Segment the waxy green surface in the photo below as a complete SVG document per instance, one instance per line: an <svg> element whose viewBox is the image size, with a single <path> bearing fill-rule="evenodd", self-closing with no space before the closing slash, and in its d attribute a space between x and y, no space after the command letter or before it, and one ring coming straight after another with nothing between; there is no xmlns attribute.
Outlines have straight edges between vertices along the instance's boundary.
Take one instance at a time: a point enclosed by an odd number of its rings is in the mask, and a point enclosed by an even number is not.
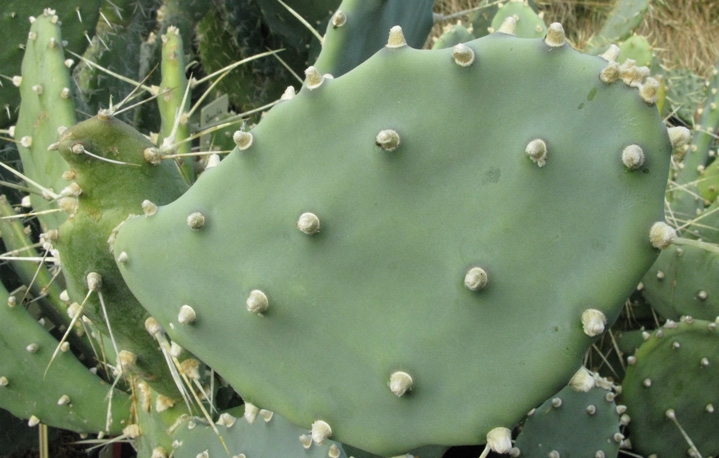
<svg viewBox="0 0 719 458"><path fill-rule="evenodd" d="M657 110L620 81L607 86L598 78L607 61L578 53L567 46L552 49L541 39L520 39L499 33L467 44L477 55L471 67L459 67L449 50L384 49L354 70L275 106L253 131L253 144L244 151L235 150L218 166L205 172L189 192L151 217L131 219L119 232L114 254L128 254L120 269L134 294L176 341L214 368L250 403L275 411L304 428L321 419L330 424L336 439L380 455L391 456L425 444L483 443L490 428L513 426L530 410L566 384L594 339L583 332L581 314L589 308L601 310L611 323L657 253L648 240L650 226L663 218L663 201L671 146ZM476 265L488 271L489 285L478 293L463 286L465 272ZM647 156L641 169L630 172L621 161L623 147L639 144ZM414 377L413 389L400 398L389 390L389 376L400 369ZM526 144L541 137L550 149L545 167L539 167L525 155ZM262 317L246 310L245 300L257 288L269 298L269 309ZM393 128L400 136L400 146L390 153L374 144L378 132ZM314 212L321 221L320 232L309 237L295 226L304 212ZM198 316L192 324L179 324L178 314L182 305L190 305ZM187 217L196 211L205 215L205 225L199 230L188 228Z"/></svg>

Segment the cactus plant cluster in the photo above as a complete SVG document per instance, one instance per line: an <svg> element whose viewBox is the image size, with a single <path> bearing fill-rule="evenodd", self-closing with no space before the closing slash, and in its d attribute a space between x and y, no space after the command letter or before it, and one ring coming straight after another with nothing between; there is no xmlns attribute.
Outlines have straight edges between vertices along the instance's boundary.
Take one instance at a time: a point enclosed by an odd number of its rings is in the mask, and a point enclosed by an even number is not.
<svg viewBox="0 0 719 458"><path fill-rule="evenodd" d="M20 101L17 122L5 132L23 164L0 203L2 240L13 268L0 291L0 407L27 421L132 443L140 457L441 457L454 445L475 445L482 458L494 453L526 457L617 456L623 448L641 456L717 455L717 296L711 277L718 267L716 132L719 76L705 84L693 140L687 128L665 124L658 109L664 88L644 62L625 55L644 43L630 37L648 2L623 1L585 54L567 43L561 23L546 24L534 2L482 2L466 24L452 22L431 49L422 49L434 20L432 0L244 1L145 0L96 5L80 27L61 11L66 2L33 13L25 24L22 66L10 79ZM12 3L0 6L4 18L31 14ZM78 35L87 34L88 49L70 50Z"/></svg>

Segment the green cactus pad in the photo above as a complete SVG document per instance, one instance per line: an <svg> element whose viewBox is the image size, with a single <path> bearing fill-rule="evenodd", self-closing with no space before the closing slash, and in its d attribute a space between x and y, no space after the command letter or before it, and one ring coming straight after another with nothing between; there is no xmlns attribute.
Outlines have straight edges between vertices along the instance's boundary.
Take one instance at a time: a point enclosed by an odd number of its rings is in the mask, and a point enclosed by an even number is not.
<svg viewBox="0 0 719 458"><path fill-rule="evenodd" d="M220 437L203 418L192 418L177 429L175 436L177 447L174 451L174 458L219 457L226 457L227 453L220 439L221 436L232 457L244 456L248 458L255 457L312 458L344 458L348 456L344 451L340 443L330 440L321 445L313 443L309 431L292 424L275 413L267 411L256 412L251 424L244 416L246 407L242 406L225 412L221 416L216 425Z"/></svg>
<svg viewBox="0 0 719 458"><path fill-rule="evenodd" d="M597 35L593 37L589 40L588 47L591 53L597 53L602 52L611 44L626 40L641 23L648 8L652 0L618 0L609 14L606 21Z"/></svg>
<svg viewBox="0 0 719 458"><path fill-rule="evenodd" d="M470 31L459 22L445 28L441 36L437 38L432 47L432 49L441 49L450 48L458 44L467 42L472 40L475 38Z"/></svg>
<svg viewBox="0 0 719 458"><path fill-rule="evenodd" d="M57 23L63 24L63 39L67 41L67 48L81 55L88 43L86 35L92 36L99 16L100 0L53 0L52 5L56 10L45 9L47 15L43 11L43 7L51 5L31 1L19 0L3 0L0 6L0 25L3 31L3 44L0 48L0 73L10 78L20 74L23 57L30 27L29 17L57 17ZM17 111L20 100L20 96L15 87L4 82L0 89L0 108L3 112L0 116L0 127L7 125L17 117ZM7 106L10 118L5 115ZM44 76L49 78L54 72ZM37 71L39 77L42 71Z"/></svg>
<svg viewBox="0 0 719 458"><path fill-rule="evenodd" d="M691 127L694 123L694 118L696 110L703 102L706 96L706 91L705 80L690 70L685 68L677 68L663 71L667 89L667 103L663 111L665 116L675 112L677 117Z"/></svg>
<svg viewBox="0 0 719 458"><path fill-rule="evenodd" d="M445 446L429 445L412 450L403 455L400 455L393 458L442 458L451 447ZM379 456L351 446L347 444L341 444L346 453L351 458L379 458Z"/></svg>
<svg viewBox="0 0 719 458"><path fill-rule="evenodd" d="M46 373L50 360L59 342L48 333L21 305L8 306L8 292L0 284L0 407L21 418L31 419L31 424L38 421L51 426L86 433L105 431L115 435L121 431L128 416L130 400L127 395L117 390L112 390L112 405L109 413L111 421L110 428L106 429L108 417L108 402L106 398L111 391L110 385L94 375L69 351L60 351Z"/></svg>
<svg viewBox="0 0 719 458"><path fill-rule="evenodd" d="M719 192L719 161L712 159L711 148L714 147L714 157L716 157L716 132L719 132L719 66L713 70L712 78L706 83L705 98L703 104L698 111L700 115L698 124L694 127L693 140L688 150L689 157L685 166L696 169L706 165L713 160L701 175L697 185L700 192L705 201L711 203L716 203ZM714 234L711 240L719 243L719 235Z"/></svg>
<svg viewBox="0 0 719 458"><path fill-rule="evenodd" d="M646 456L655 452L660 457L676 457L687 456L690 446L684 435L689 438L703 456L716 456L719 452L719 411L719 359L717 351L719 347L719 334L716 322L686 319L679 323L669 322L660 329L653 332L632 358L624 379L621 402L627 405L627 414L632 418L630 439L635 451Z"/></svg>
<svg viewBox="0 0 719 458"><path fill-rule="evenodd" d="M652 48L649 42L644 36L634 34L619 45L620 50L619 63L623 63L627 59L631 59L635 60L637 66L651 66L653 58Z"/></svg>
<svg viewBox="0 0 719 458"><path fill-rule="evenodd" d="M62 289L59 283L53 281L50 269L45 265L39 265L22 260L12 262L13 269L22 283L29 286L31 294L40 300L35 301L40 308L43 317L51 321L55 326L60 327L69 325L70 319L67 313L67 305L61 298ZM13 218L16 214L14 207L9 203L4 195L0 195L0 233L3 245L7 251L20 254L24 257L42 257L41 253L35 250L33 243L25 231L25 227L19 219ZM85 341L71 338L73 344L83 350L90 349ZM52 238L53 231L44 237Z"/></svg>
<svg viewBox="0 0 719 458"><path fill-rule="evenodd" d="M541 38L545 36L547 32L547 27L542 18L536 13L534 9L527 4L522 0L513 0L498 9L496 14L492 20L491 26L495 31L499 30L506 18L513 17L516 21L515 35L520 38Z"/></svg>
<svg viewBox="0 0 719 458"><path fill-rule="evenodd" d="M705 202L716 202L719 195L719 161L715 160L707 167L701 181L698 182L698 188Z"/></svg>
<svg viewBox="0 0 719 458"><path fill-rule="evenodd" d="M103 20L98 22L92 42L82 56L89 61L115 73L135 81L142 81L147 75L140 72L142 58L141 49L148 46L145 41L156 26L157 16L153 13L159 6L159 0L114 0L110 2L103 2L102 8ZM81 59L73 69L73 78L77 88L76 101L79 112L95 114L101 108L108 108L110 100L116 105L121 101L134 89L134 85L110 75ZM125 122L131 122L135 114L133 109L117 115ZM152 83L159 71L149 76ZM144 124L143 129L151 129L150 125ZM156 62L147 65L151 70Z"/></svg>
<svg viewBox="0 0 719 458"><path fill-rule="evenodd" d="M185 60L183 50L183 41L179 31L176 27L170 26L161 38L162 42L162 52L161 69L162 79L157 100L162 122L158 140L158 144L162 146L164 150L177 154L191 154L191 143L186 141L190 134L189 121L186 116L191 108L191 93L185 73ZM187 156L176 160L181 166L182 172L188 183L195 182L194 156ZM180 143L176 148L170 149L169 146Z"/></svg>
<svg viewBox="0 0 719 458"><path fill-rule="evenodd" d="M478 38L485 36L490 33L490 30L493 30L492 26L492 22L499 10L499 3L494 1L482 0L479 4L480 9L473 13L469 21L471 25L474 36ZM536 13L538 13L538 7L536 4L535 0L529 0L527 3L530 8Z"/></svg>
<svg viewBox="0 0 719 458"><path fill-rule="evenodd" d="M625 299L657 256L648 236L652 223L663 218L663 200L671 146L656 107L645 102L633 87L599 80L607 61L538 40L494 34L454 50L416 50L407 46L387 47L340 79L323 78L312 68L302 92L272 109L252 132L235 135L239 148L202 176L188 193L153 216L130 219L119 232L114 252L127 254L119 268L133 292L173 338L216 370L248 401L275 411L304 428L321 419L330 425L336 439L380 455L393 455L427 444L484 443L490 429L515 425L528 411L566 384L595 338L618 314ZM641 168L631 171L621 161L624 148L640 144L646 156ZM194 320L181 325L178 314L184 304L196 311ZM395 28L391 44L400 42Z"/></svg>
<svg viewBox="0 0 719 458"><path fill-rule="evenodd" d="M619 451L620 444L624 437L620 432L620 417L614 399L614 392L595 386L586 392L579 391L567 386L536 409L528 417L514 445L519 449L521 458L547 458L553 450L558 457L597 457L616 458Z"/></svg>
<svg viewBox="0 0 719 458"><path fill-rule="evenodd" d="M128 350L137 356L136 370L157 390L168 396L176 395L176 389L156 341L146 332L144 322L148 315L126 287L109 250L108 242L114 231L131 213L141 214L152 205L142 203L145 199L156 205L171 202L187 188L173 163L166 161L154 166L145 159L145 151L153 146L144 136L125 123L114 118L105 116L91 118L66 130L50 154L61 154L72 166L75 190L80 189L78 197L66 197L63 206L71 211L69 219L60 227L56 246L59 252L70 299L80 304L88 296L85 313L105 334L109 334L98 293L88 294L88 273L98 273L102 280L101 292L106 306L107 314L119 351Z"/></svg>
<svg viewBox="0 0 719 458"><path fill-rule="evenodd" d="M700 244L696 246L671 246L664 250L642 281L644 286L643 295L657 312L667 319L677 320L683 315L689 315L699 319L712 319L719 315L719 285L716 280L719 273L719 253L705 248Z"/></svg>
<svg viewBox="0 0 719 458"><path fill-rule="evenodd" d="M344 0L328 23L322 50L314 64L321 73L328 73L337 77L347 72L367 59L384 46L387 41L387 35L391 27L398 25L403 28L407 42L411 47L420 48L424 45L433 24L432 8L435 0L418 0L411 2L403 0Z"/></svg>
<svg viewBox="0 0 719 458"><path fill-rule="evenodd" d="M58 194L67 185L62 178L62 173L68 169L68 165L60 156L47 152L48 146L57 141L59 131L76 123L75 108L72 96L70 72L67 67L62 45L63 39L60 30L59 20L52 10L46 9L43 14L35 19L30 29L22 66L22 77L19 85L22 103L14 135L18 141L18 148L26 176ZM56 228L66 219L66 215L58 212L38 216L44 230ZM56 202L44 199L40 194L33 194L30 198L34 209L38 211L57 208Z"/></svg>

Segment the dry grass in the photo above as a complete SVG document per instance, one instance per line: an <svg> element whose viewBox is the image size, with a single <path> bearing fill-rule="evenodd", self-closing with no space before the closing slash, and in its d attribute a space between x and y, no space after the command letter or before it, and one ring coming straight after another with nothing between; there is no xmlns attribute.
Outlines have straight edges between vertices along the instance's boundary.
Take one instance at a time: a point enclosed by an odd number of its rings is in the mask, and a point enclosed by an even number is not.
<svg viewBox="0 0 719 458"><path fill-rule="evenodd" d="M719 0L655 0L644 22L637 32L647 37L657 50L658 55L666 66L673 67L679 66L692 69L697 74L707 77L719 60Z"/></svg>
<svg viewBox="0 0 719 458"><path fill-rule="evenodd" d="M637 33L643 35L649 39L662 63L669 67L685 67L704 77L708 76L719 60L719 0L654 0ZM581 48L591 36L599 31L613 5L614 0L574 0L570 1L538 0L538 4L545 15L545 23L561 22L567 32L569 41L577 47ZM480 0L437 0L435 10L445 14L464 10L477 5ZM435 27L434 34L441 33L441 27Z"/></svg>

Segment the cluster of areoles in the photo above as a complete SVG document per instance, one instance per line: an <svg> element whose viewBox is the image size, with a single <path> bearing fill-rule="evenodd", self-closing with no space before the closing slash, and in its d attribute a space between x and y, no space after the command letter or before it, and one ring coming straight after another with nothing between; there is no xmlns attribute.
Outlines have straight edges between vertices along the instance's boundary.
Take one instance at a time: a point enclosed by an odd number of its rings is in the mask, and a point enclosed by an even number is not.
<svg viewBox="0 0 719 458"><path fill-rule="evenodd" d="M638 89L640 97L648 104L652 104L656 103L657 97L657 93L660 87L659 82L650 76L650 69L645 66L637 66L635 60L628 59L621 65L616 61L619 56L620 50L616 45L611 45L609 48L601 57L608 61L607 65L600 73L600 78L605 84L610 84L620 79L628 86L633 87Z"/></svg>

